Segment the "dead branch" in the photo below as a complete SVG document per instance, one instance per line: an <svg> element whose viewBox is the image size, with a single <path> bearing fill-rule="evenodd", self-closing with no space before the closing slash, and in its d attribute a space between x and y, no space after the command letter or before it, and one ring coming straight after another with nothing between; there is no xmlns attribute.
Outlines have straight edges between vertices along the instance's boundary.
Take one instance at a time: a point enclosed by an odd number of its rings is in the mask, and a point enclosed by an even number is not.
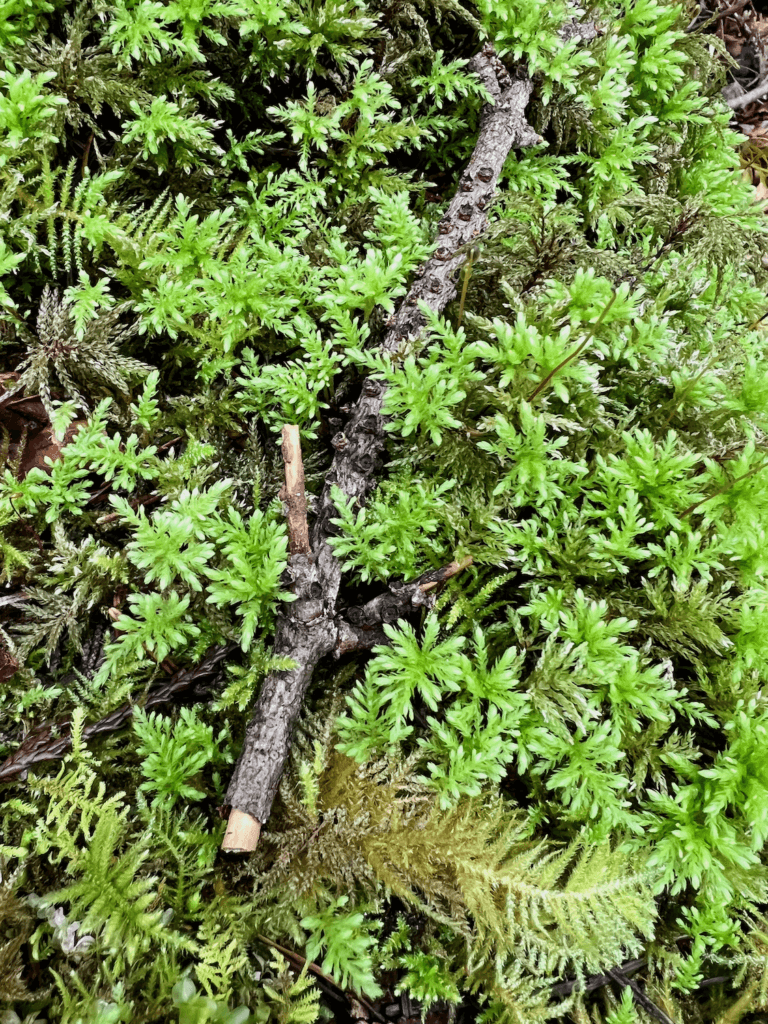
<svg viewBox="0 0 768 1024"><path fill-rule="evenodd" d="M591 976L582 986L578 978L556 984L550 989L551 998L563 998L569 995L575 990L585 993L589 993L610 984L612 980L617 980L610 974L605 973ZM635 958L614 969L614 973L626 978L645 967L647 963L646 958Z"/></svg>
<svg viewBox="0 0 768 1024"><path fill-rule="evenodd" d="M622 988L630 987L634 1001L645 1010L647 1014L663 1024L676 1024L673 1020L655 1003L644 993L638 982L616 969L612 969L607 972L610 978Z"/></svg>
<svg viewBox="0 0 768 1024"><path fill-rule="evenodd" d="M259 933L257 940L276 950L292 963L292 965L300 970L306 965L306 970L324 982L335 991L342 994L348 1002L347 991L335 979L324 973L314 962L309 962L300 954L277 943L263 935ZM386 1018L379 1013L372 1004L361 995L356 993L354 997L376 1020L386 1024Z"/></svg>
<svg viewBox="0 0 768 1024"><path fill-rule="evenodd" d="M291 554L288 571L296 600L283 608L276 621L274 654L292 659L295 668L269 674L263 684L226 797L232 808L263 824L268 818L289 749L291 734L305 691L317 662L336 648L336 604L342 572L327 540L337 531L331 520L338 515L331 491L336 485L347 498L361 499L375 484L375 473L385 447L383 404L385 388L380 382L367 379L344 432L332 439L336 454L326 479L312 536L311 552ZM533 87L529 77L511 78L490 44L470 61L469 69L482 80L493 100L481 112L479 137L472 158L461 177L458 190L439 225L439 246L418 272L409 293L389 322L382 350L395 356L402 346L420 338L427 322L420 301L439 314L456 295L456 278L466 257L465 250L483 231L500 172L511 149L537 144L541 140L525 119L524 112ZM243 850L255 847L234 844L228 830L222 849Z"/></svg>
<svg viewBox="0 0 768 1024"><path fill-rule="evenodd" d="M29 734L19 748L0 765L0 782L6 782L18 777L37 764L61 758L71 749L71 731L69 722L49 723L42 724ZM151 689L143 705L145 712L165 705L187 694L198 696L201 690L209 685L218 673L220 662L238 647L234 643L221 647L213 648L199 665L179 670L168 680ZM84 741L116 731L128 723L133 715L135 704L127 701L95 723L88 724L83 728L82 737Z"/></svg>
<svg viewBox="0 0 768 1024"><path fill-rule="evenodd" d="M752 103L764 98L768 92L768 79L764 79L761 83L751 90L735 98L726 100L728 106L733 110L740 110Z"/></svg>
<svg viewBox="0 0 768 1024"><path fill-rule="evenodd" d="M389 639L379 624L396 622L418 607L430 607L432 603L432 591L454 575L472 564L472 558L468 557L459 562L453 562L439 569L426 572L416 580L402 585L391 583L389 590L361 606L352 606L346 610L346 618L336 617L337 639L333 654L336 659L347 653L369 649L377 645L388 644Z"/></svg>
<svg viewBox="0 0 768 1024"><path fill-rule="evenodd" d="M379 644L386 645L390 640L379 625L396 621L421 606L430 606L430 591L472 563L470 557L435 570L429 570L412 582L400 585L391 584L390 589L361 606L347 608L347 618L336 616L334 657L338 658L347 653L369 650ZM0 783L22 776L35 765L63 757L71 748L70 722L66 721L42 723L30 732L22 744L0 766ZM211 649L204 660L195 667L176 670L168 680L152 688L143 705L146 712L191 695L199 697L213 680L220 662L238 648L235 643ZM116 731L129 723L135 704L126 702L98 721L84 726L82 737L84 741ZM94 671L105 627L98 627L93 638L93 650L83 662L83 671ZM242 813L237 830L260 830L260 824ZM21 603L27 599L24 593L0 597L0 607ZM118 608L109 608L109 617L113 620L119 616ZM250 839L257 843L258 833Z"/></svg>

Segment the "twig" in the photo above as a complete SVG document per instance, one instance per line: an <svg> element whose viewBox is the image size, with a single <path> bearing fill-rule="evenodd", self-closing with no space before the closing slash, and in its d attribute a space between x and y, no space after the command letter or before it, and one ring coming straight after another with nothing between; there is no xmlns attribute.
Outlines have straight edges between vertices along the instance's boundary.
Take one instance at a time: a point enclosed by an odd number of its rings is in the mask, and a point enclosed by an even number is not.
<svg viewBox="0 0 768 1024"><path fill-rule="evenodd" d="M327 476L311 540L312 553L291 554L288 571L296 600L285 606L276 619L274 656L290 658L294 668L269 674L264 681L227 794L229 806L262 823L268 819L290 746L291 735L307 685L319 660L333 651L336 642L335 611L342 573L328 540L338 531L332 520L338 516L332 489L337 486L346 497L360 499L374 486L376 464L385 448L385 421L382 413L385 385L368 378L344 432L333 437L336 454ZM541 139L525 120L524 111L534 85L528 77L511 78L488 43L470 62L469 70L479 76L494 102L485 105L480 115L480 134L471 159L460 180L459 188L439 226L439 245L430 259L421 267L407 296L389 322L381 350L393 354L421 337L428 319L422 305L439 314L456 295L455 277L466 257L457 251L474 242L487 224L486 210L493 198L496 183L511 148L537 144Z"/></svg>
<svg viewBox="0 0 768 1024"><path fill-rule="evenodd" d="M738 2L715 14L707 17L700 11L685 29L686 34L694 31L701 32L720 21L726 17L739 11L748 4L752 0L738 0ZM703 17L705 20L698 24Z"/></svg>
<svg viewBox="0 0 768 1024"><path fill-rule="evenodd" d="M336 617L337 638L333 653L335 659L354 651L368 650L375 646L389 643L389 639L379 625L383 623L392 623L405 616L415 607L429 605L432 590L473 563L470 555L460 562L453 562L442 568L426 572L413 582L399 586L391 585L389 590L361 606L353 606L346 610L346 618Z"/></svg>
<svg viewBox="0 0 768 1024"><path fill-rule="evenodd" d="M733 977L729 975L721 976L705 979L698 985L698 990L713 986L718 984L722 984L733 981Z"/></svg>
<svg viewBox="0 0 768 1024"><path fill-rule="evenodd" d="M754 88L748 92L742 95L726 101L727 105L733 110L739 110L758 100L763 98L768 92L768 78L766 78Z"/></svg>
<svg viewBox="0 0 768 1024"><path fill-rule="evenodd" d="M286 948L261 934L257 934L256 938L261 942L273 948L301 968L306 964L306 969L338 991L346 994L346 990L330 976L326 974L313 962L309 962L300 954ZM387 1024L386 1019L363 997L355 992L355 999L360 1003L379 1021L383 1024Z"/></svg>
<svg viewBox="0 0 768 1024"><path fill-rule="evenodd" d="M612 969L607 972L611 979L624 988L629 987L632 992L634 1000L651 1016L660 1022L660 1024L676 1024L673 1020L644 993L640 986L635 980L628 978L622 973L616 969Z"/></svg>
<svg viewBox="0 0 768 1024"><path fill-rule="evenodd" d="M0 765L0 782L5 782L15 778L37 764L63 757L71 747L70 722L60 723L44 723L30 733L18 749ZM198 666L177 671L173 677L151 689L143 705L145 711L160 707L209 682L217 675L219 663L238 646L234 643L213 649ZM98 721L85 726L81 735L84 741L116 731L131 720L136 705L131 702L126 702ZM53 736L55 731L59 732L59 736Z"/></svg>
<svg viewBox="0 0 768 1024"><path fill-rule="evenodd" d="M609 973L591 976L578 991L588 993L605 986L613 980ZM639 958L628 961L612 970L623 976L634 974L648 964L647 958ZM577 978L554 985L550 990L553 998L561 998L570 994L580 984ZM703 980L697 989L700 989L733 980L729 975ZM680 935L671 940L678 945L690 942L690 936Z"/></svg>
<svg viewBox="0 0 768 1024"><path fill-rule="evenodd" d="M282 448L285 470L285 484L279 496L286 502L289 538L290 558L311 556L306 509L305 482L298 425L286 425L282 428ZM235 853L253 851L257 846L261 830L261 818L233 805L221 847L226 852Z"/></svg>
<svg viewBox="0 0 768 1024"><path fill-rule="evenodd" d="M752 0L738 0L738 2L715 14L710 21L705 23L703 27L707 27L711 24L715 24L724 18L735 13L739 13Z"/></svg>
<svg viewBox="0 0 768 1024"><path fill-rule="evenodd" d="M589 977L580 991L588 993L608 985L613 980L609 973L605 973ZM624 977L635 973L644 967L647 962L645 958L637 958L629 961L613 970ZM550 993L553 998L560 998L570 995L579 984L577 978L553 986Z"/></svg>
<svg viewBox="0 0 768 1024"><path fill-rule="evenodd" d="M310 545L306 509L305 483L298 425L284 425L282 429L282 450L285 467L285 486L278 495L287 504L287 513L290 549L291 555L302 553L309 554L311 550Z"/></svg>
<svg viewBox="0 0 768 1024"><path fill-rule="evenodd" d="M417 581L421 590L425 593L459 573L473 564L473 560L472 556L466 556L459 562L453 561L446 566L439 569L426 572L419 577Z"/></svg>

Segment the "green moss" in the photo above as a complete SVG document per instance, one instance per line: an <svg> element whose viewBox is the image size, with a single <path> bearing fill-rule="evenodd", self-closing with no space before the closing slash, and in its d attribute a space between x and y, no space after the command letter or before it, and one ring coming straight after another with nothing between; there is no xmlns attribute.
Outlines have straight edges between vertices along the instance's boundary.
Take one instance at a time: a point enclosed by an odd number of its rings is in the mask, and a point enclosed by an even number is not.
<svg viewBox="0 0 768 1024"><path fill-rule="evenodd" d="M1 784L0 992L11 1014L53 1022L254 1021L308 1024L328 1012L306 970L295 978L273 943L316 960L342 985L372 996L391 985L424 1004L479 1005L482 1022L636 1021L645 1011L611 995L549 999L552 985L647 956L649 995L681 1022L718 1019L729 1005L721 984L698 989L704 977L730 969L744 997L734 1012L765 1008L765 925L768 786L764 766L768 648L764 218L738 170L737 136L717 95L726 64L714 38L686 33L687 11L655 0L599 0L588 12L541 1L230 0L69 3L0 3L0 346L39 419L3 403L0 450L0 580L17 602L4 604L0 640L19 670L0 686L0 751L11 754L36 723L72 718L73 748L62 764L37 764L27 779ZM428 617L387 627L391 643L337 671L321 667L260 850L245 864L219 859L220 805L252 695L276 660L269 654L286 561L278 432L285 421L300 424L309 491L319 493L342 409L366 372L388 382L389 462L365 509L339 499L335 551L345 566L344 600L356 604L368 586L472 557L472 566L445 585ZM509 156L463 299L430 320L421 344L389 361L376 353L385 323L434 246L439 218L473 149L485 92L465 67L485 39L535 79L528 117L545 142ZM83 728L128 700L140 704L168 658L184 669L227 640L236 643L219 692L83 744ZM39 447L41 415L65 444L57 461L21 472ZM595 39L562 41L560 29L583 14L599 28Z"/></svg>

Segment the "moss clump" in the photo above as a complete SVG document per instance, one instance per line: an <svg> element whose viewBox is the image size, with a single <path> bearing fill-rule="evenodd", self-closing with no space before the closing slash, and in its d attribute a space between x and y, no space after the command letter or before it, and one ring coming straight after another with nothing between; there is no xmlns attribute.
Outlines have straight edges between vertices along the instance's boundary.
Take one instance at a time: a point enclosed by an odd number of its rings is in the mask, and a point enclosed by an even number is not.
<svg viewBox="0 0 768 1024"><path fill-rule="evenodd" d="M0 988L11 1014L53 1022L253 1020L305 1024L329 1013L308 973L292 978L304 954L364 997L402 995L481 1021L643 1022L650 1010L608 990L579 995L584 979L643 956L647 998L686 1024L765 1009L766 921L768 596L764 222L737 167L736 136L717 96L725 65L713 39L684 31L691 12L656 0L600 0L587 11L544 0L224 0L193 2L8 0L0 18L0 278L2 386L0 754L11 754L38 722L71 720L71 753L3 786L0 911ZM473 566L445 586L429 616L388 627L389 646L318 672L281 792L258 853L246 863L220 860L221 805L253 693L274 661L269 650L287 556L277 438L283 422L300 424L309 490L319 492L345 407L368 372L386 381L391 436L383 481L364 510L340 501L336 552L345 563L343 601L357 604L394 576L411 577L471 555ZM535 81L527 116L545 141L510 156L461 301L431 320L422 346L391 362L376 355L385 322L434 245L438 220L474 147L485 92L465 66L484 40ZM184 691L195 707L137 713L123 731L84 741L84 729L226 643L235 645L217 689Z"/></svg>

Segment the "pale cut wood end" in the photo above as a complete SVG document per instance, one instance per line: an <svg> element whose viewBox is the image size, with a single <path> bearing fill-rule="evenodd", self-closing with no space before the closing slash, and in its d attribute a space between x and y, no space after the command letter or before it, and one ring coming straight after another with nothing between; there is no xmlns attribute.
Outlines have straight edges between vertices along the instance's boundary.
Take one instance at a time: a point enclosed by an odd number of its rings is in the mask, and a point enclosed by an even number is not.
<svg viewBox="0 0 768 1024"><path fill-rule="evenodd" d="M222 850L230 853L251 852L255 850L258 844L262 824L254 817L240 810L233 808L230 814L226 831L221 846Z"/></svg>
<svg viewBox="0 0 768 1024"><path fill-rule="evenodd" d="M282 429L282 450L285 467L285 486L280 493L280 497L286 502L289 536L290 554L311 554L306 507L305 480L301 449L299 425L285 424Z"/></svg>

